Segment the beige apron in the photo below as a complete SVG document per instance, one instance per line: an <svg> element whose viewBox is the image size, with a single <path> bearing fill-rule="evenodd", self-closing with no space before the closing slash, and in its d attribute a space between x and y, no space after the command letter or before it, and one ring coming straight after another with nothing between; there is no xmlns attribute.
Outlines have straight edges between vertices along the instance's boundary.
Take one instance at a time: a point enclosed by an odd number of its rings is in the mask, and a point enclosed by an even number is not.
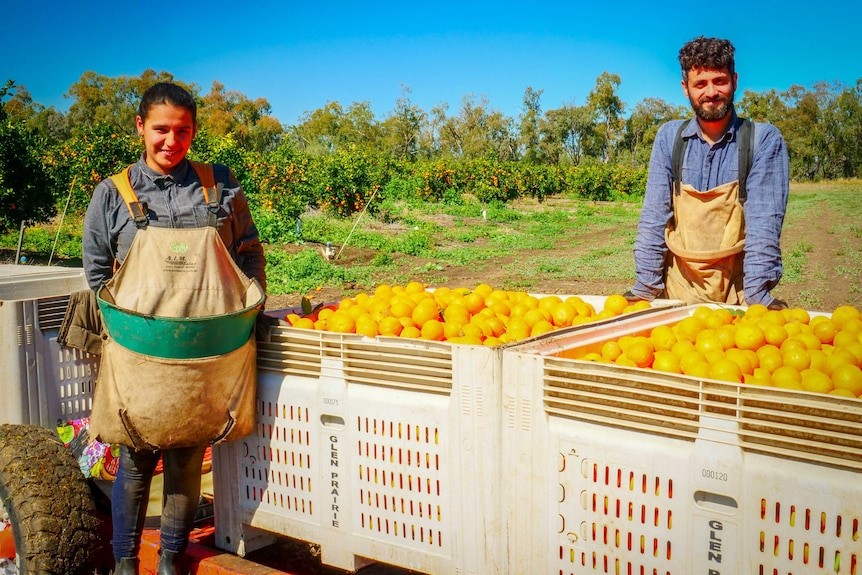
<svg viewBox="0 0 862 575"><path fill-rule="evenodd" d="M668 252L664 297L691 302L718 302L732 304L744 304L742 256L745 245L745 224L743 207L739 200L738 182L734 181L703 192L698 191L688 184L681 184L680 194L673 197L674 218L667 226L665 236Z"/></svg>
<svg viewBox="0 0 862 575"><path fill-rule="evenodd" d="M104 345L91 418L91 431L104 442L121 444L140 449L159 449L188 446L238 438L250 433L254 425L254 403L256 379L256 345L253 331L247 342L231 352L222 355L190 359L168 359L139 354L124 347L109 337ZM142 314L175 318L207 317L233 313L256 303L245 300L263 295L255 284L236 266L214 227L172 229L148 226L138 230L127 257L105 288L119 307Z"/></svg>

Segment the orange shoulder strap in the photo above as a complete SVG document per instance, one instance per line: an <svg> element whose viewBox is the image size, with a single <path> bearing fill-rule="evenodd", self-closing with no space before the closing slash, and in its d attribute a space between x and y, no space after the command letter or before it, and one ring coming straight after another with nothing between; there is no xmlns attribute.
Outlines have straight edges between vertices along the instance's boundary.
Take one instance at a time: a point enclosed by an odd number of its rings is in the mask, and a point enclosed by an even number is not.
<svg viewBox="0 0 862 575"><path fill-rule="evenodd" d="M130 173L131 165L122 172L109 176L117 188L127 207L134 222L139 228L147 225L148 221L146 212L143 208L131 186L130 177Z"/></svg>
<svg viewBox="0 0 862 575"><path fill-rule="evenodd" d="M215 182L213 164L194 162L189 160L189 162L197 174L203 189L204 198L207 204L218 204L220 199L217 194L211 199L209 194L215 193L217 188Z"/></svg>

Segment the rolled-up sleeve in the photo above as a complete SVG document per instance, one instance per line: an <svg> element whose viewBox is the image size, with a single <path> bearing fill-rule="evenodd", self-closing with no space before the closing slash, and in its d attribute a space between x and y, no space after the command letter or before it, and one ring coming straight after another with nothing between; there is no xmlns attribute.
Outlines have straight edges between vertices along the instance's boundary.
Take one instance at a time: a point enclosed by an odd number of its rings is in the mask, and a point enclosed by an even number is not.
<svg viewBox="0 0 862 575"><path fill-rule="evenodd" d="M755 131L755 152L752 165L746 185L747 197L745 204L746 232L746 243L743 266L744 272L743 286L746 301L749 305L757 303L768 305L775 299L769 293L778 283L782 275L782 264L780 237L789 195L788 154L785 142L779 130L770 124L757 124Z"/></svg>

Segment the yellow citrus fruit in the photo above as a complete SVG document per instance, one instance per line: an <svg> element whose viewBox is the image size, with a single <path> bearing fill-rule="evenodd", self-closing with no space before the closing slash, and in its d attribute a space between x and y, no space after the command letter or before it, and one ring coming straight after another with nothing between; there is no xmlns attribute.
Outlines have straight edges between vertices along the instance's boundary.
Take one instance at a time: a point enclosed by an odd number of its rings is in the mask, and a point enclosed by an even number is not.
<svg viewBox="0 0 862 575"><path fill-rule="evenodd" d="M783 365L783 356L780 350L775 346L767 344L768 345L763 346L755 352L758 358L758 362L759 366L771 372Z"/></svg>
<svg viewBox="0 0 862 575"><path fill-rule="evenodd" d="M762 317L763 320L778 325L784 325L787 323L787 319L784 315L780 310L768 310Z"/></svg>
<svg viewBox="0 0 862 575"><path fill-rule="evenodd" d="M652 367L655 370L671 373L682 373L679 358L671 352L667 350L659 350L654 353L654 357Z"/></svg>
<svg viewBox="0 0 862 575"><path fill-rule="evenodd" d="M548 320L542 319L537 322L532 326L530 334L531 336L535 336L552 331L553 331L554 327Z"/></svg>
<svg viewBox="0 0 862 575"><path fill-rule="evenodd" d="M843 305L836 308L833 312L831 318L842 330L846 323L851 320L859 320L862 315L858 309L849 305Z"/></svg>
<svg viewBox="0 0 862 575"><path fill-rule="evenodd" d="M730 348L725 353L725 357L738 365L742 374L752 374L755 366L752 363L750 359L745 352L750 350L743 350L736 348Z"/></svg>
<svg viewBox="0 0 862 575"><path fill-rule="evenodd" d="M765 305L761 304L751 304L746 311L745 316L752 318L760 318L764 316L769 310Z"/></svg>
<svg viewBox="0 0 862 575"><path fill-rule="evenodd" d="M810 367L811 360L808 349L800 349L796 347L790 347L787 349L782 351L784 365L792 367L801 372L801 371Z"/></svg>
<svg viewBox="0 0 862 575"><path fill-rule="evenodd" d="M535 325L540 321L549 322L549 318L544 311L538 308L534 308L527 311L523 316L524 321L532 328Z"/></svg>
<svg viewBox="0 0 862 575"><path fill-rule="evenodd" d="M421 326L430 319L438 319L440 315L440 311L436 301L433 299L424 299L418 303L411 313L411 318L417 326Z"/></svg>
<svg viewBox="0 0 862 575"><path fill-rule="evenodd" d="M676 324L675 328L678 338L692 342L696 341L697 334L706 327L704 321L693 315L682 320Z"/></svg>
<svg viewBox="0 0 862 575"><path fill-rule="evenodd" d="M551 308L552 323L558 327L563 327L570 326L574 318L578 316L577 311L574 306L564 302L560 302Z"/></svg>
<svg viewBox="0 0 862 575"><path fill-rule="evenodd" d="M501 345L504 343L500 338L494 337L493 336L487 338L482 342L484 346L493 347Z"/></svg>
<svg viewBox="0 0 862 575"><path fill-rule="evenodd" d="M740 383L743 381L742 372L738 364L731 360L726 358L718 360L714 363L710 364L708 377L719 380Z"/></svg>
<svg viewBox="0 0 862 575"><path fill-rule="evenodd" d="M344 310L340 309L332 314L327 320L328 330L339 333L354 333L356 325L355 319Z"/></svg>
<svg viewBox="0 0 862 575"><path fill-rule="evenodd" d="M695 350L694 346L691 342L684 340L679 340L674 343L671 350L674 354L681 358L689 352Z"/></svg>
<svg viewBox="0 0 862 575"><path fill-rule="evenodd" d="M609 340L603 344L601 350L601 354L603 358L609 361L615 361L622 353L622 349L617 341L613 340Z"/></svg>
<svg viewBox="0 0 862 575"><path fill-rule="evenodd" d="M409 326L403 328L399 335L402 338L406 338L417 339L421 337L421 333L420 329L414 326Z"/></svg>
<svg viewBox="0 0 862 575"><path fill-rule="evenodd" d="M391 316L383 317L378 324L378 330L380 335L397 336L401 333L403 326L397 317Z"/></svg>
<svg viewBox="0 0 862 575"><path fill-rule="evenodd" d="M639 367L647 367L651 366L654 358L654 348L651 342L646 337L637 337L628 347L624 354Z"/></svg>
<svg viewBox="0 0 862 575"><path fill-rule="evenodd" d="M785 328L781 325L764 320L757 324L764 332L765 343L775 346L779 346L787 339L788 334Z"/></svg>
<svg viewBox="0 0 862 575"><path fill-rule="evenodd" d="M295 327L301 329L314 329L314 322L308 317L300 317L292 324L294 328Z"/></svg>
<svg viewBox="0 0 862 575"><path fill-rule="evenodd" d="M801 385L804 390L817 393L829 393L834 387L833 383L829 376L819 370L811 369L806 369L801 374Z"/></svg>
<svg viewBox="0 0 862 575"><path fill-rule="evenodd" d="M704 355L700 352L696 350L690 350L681 355L677 355L680 359L680 365L682 372L688 375L692 375L691 370L691 366L700 363L708 363Z"/></svg>
<svg viewBox="0 0 862 575"><path fill-rule="evenodd" d="M425 339L437 341L442 341L444 338L444 324L438 320L434 319L430 319L423 323L420 330L421 339Z"/></svg>
<svg viewBox="0 0 862 575"><path fill-rule="evenodd" d="M845 389L857 396L862 395L862 370L857 366L849 364L841 364L834 369L831 375L831 380L835 388Z"/></svg>
<svg viewBox="0 0 862 575"><path fill-rule="evenodd" d="M771 381L773 386L790 389L801 389L801 375L799 371L793 367L784 365L772 372Z"/></svg>
<svg viewBox="0 0 862 575"><path fill-rule="evenodd" d="M697 336L695 344L695 349L705 355L714 350L724 351L723 350L722 344L714 330L702 330Z"/></svg>
<svg viewBox="0 0 862 575"><path fill-rule="evenodd" d="M765 333L758 325L750 323L745 323L737 326L734 335L734 341L737 348L744 350L755 350L762 346L766 340Z"/></svg>
<svg viewBox="0 0 862 575"><path fill-rule="evenodd" d="M379 334L378 327L378 322L373 319L370 315L364 314L355 319L355 332L369 337L375 337Z"/></svg>
<svg viewBox="0 0 862 575"><path fill-rule="evenodd" d="M649 337L653 344L656 350L671 350L677 342L676 336L670 326L665 325L661 325L652 329Z"/></svg>
<svg viewBox="0 0 862 575"><path fill-rule="evenodd" d="M414 280L407 283L404 290L408 293L415 293L424 292L427 286L419 281Z"/></svg>
<svg viewBox="0 0 862 575"><path fill-rule="evenodd" d="M620 294L612 294L605 300L603 309L608 311L615 315L621 315L628 305L628 302L624 296Z"/></svg>
<svg viewBox="0 0 862 575"><path fill-rule="evenodd" d="M636 363L630 359L624 354L618 357L614 362L617 365L629 367L638 367Z"/></svg>
<svg viewBox="0 0 862 575"><path fill-rule="evenodd" d="M722 345L722 348L726 350L735 346L735 338L736 326L732 324L722 326L716 330L717 336Z"/></svg>
<svg viewBox="0 0 862 575"><path fill-rule="evenodd" d="M734 317L730 311L724 308L719 308L711 311L713 312L706 319L706 328L717 328L723 325L727 325L733 323Z"/></svg>

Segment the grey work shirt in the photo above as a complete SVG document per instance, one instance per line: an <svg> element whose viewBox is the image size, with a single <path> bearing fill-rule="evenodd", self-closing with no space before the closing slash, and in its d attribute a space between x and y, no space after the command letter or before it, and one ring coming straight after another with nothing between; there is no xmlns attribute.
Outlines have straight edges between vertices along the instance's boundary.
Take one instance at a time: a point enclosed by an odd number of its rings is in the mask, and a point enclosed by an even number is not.
<svg viewBox="0 0 862 575"><path fill-rule="evenodd" d="M91 289L98 290L113 274L115 261L123 263L138 229L120 193L110 179L105 179L96 186L85 216L83 242L83 262L87 280ZM140 202L146 205L148 225L175 228L194 228L208 225L210 215L197 174L186 159L170 175L161 174L150 168L142 155L138 162L132 165L130 171L131 185ZM248 277L257 279L262 288L266 288L265 258L255 225L252 219L247 200L239 183L226 166L214 164L215 181L224 184L217 215L217 228L220 236L237 265Z"/></svg>

